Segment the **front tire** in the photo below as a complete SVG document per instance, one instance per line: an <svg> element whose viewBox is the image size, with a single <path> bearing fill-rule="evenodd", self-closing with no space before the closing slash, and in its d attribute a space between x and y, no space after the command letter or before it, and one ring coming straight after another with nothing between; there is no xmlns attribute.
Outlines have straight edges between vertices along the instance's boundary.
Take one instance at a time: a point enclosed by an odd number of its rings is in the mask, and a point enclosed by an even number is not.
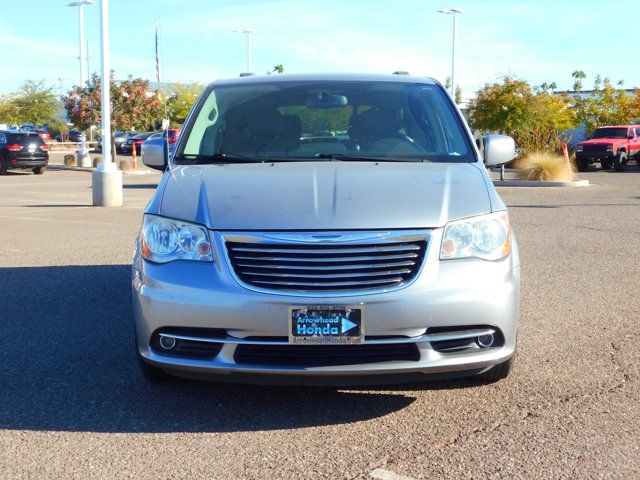
<svg viewBox="0 0 640 480"><path fill-rule="evenodd" d="M150 364L145 361L139 353L137 353L138 364L141 372L144 378L149 381L153 383L166 383L172 381L174 377L163 370L159 367Z"/></svg>
<svg viewBox="0 0 640 480"><path fill-rule="evenodd" d="M613 164L613 162L609 160L603 161L605 160L601 161L601 168L604 170L609 170L612 168Z"/></svg>
<svg viewBox="0 0 640 480"><path fill-rule="evenodd" d="M508 377L512 369L515 362L515 354L510 358L504 362L494 366L486 372L479 374L476 378L483 382L492 383L504 379Z"/></svg>
<svg viewBox="0 0 640 480"><path fill-rule="evenodd" d="M627 165L628 159L627 154L626 152L622 152L616 157L614 165L615 170L619 172L623 172L627 170Z"/></svg>
<svg viewBox="0 0 640 480"><path fill-rule="evenodd" d="M37 175L40 175L44 173L46 169L46 167L44 166L39 166L41 167L36 167L32 169L33 173Z"/></svg>
<svg viewBox="0 0 640 480"><path fill-rule="evenodd" d="M575 161L577 169L580 172L588 172L590 163L587 159L579 157L576 157L576 161Z"/></svg>

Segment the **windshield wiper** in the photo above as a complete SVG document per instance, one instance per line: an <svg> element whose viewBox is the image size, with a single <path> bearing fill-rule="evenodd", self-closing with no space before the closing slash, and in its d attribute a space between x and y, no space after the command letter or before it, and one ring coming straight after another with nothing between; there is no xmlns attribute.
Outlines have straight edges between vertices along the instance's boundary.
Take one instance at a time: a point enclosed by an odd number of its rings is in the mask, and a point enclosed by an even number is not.
<svg viewBox="0 0 640 480"><path fill-rule="evenodd" d="M371 156L355 156L339 153L317 153L313 158L332 160L341 161L351 161L374 162L394 162L403 161L412 162L423 161L423 158L409 158L405 159L399 158L379 157Z"/></svg>
<svg viewBox="0 0 640 480"><path fill-rule="evenodd" d="M218 152L211 154L180 154L174 158L178 160L195 160L195 164L224 163L261 163L269 160L253 157L248 157L232 153Z"/></svg>

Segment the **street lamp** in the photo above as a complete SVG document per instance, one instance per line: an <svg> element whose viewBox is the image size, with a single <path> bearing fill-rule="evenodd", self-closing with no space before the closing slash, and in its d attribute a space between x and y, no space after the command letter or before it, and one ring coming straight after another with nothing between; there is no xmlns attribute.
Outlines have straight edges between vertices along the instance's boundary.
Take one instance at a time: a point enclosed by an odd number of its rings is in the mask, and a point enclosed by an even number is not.
<svg viewBox="0 0 640 480"><path fill-rule="evenodd" d="M239 33L246 34L247 40L247 73L252 73L252 34L254 33L254 29L250 27L242 27L233 31Z"/></svg>
<svg viewBox="0 0 640 480"><path fill-rule="evenodd" d="M85 5L90 5L94 4L94 0L80 0L67 4L68 7L78 7L79 17L79 49L80 71L80 86L84 87L87 81L87 73L85 67L86 54L85 51L84 28L84 20L83 9ZM84 132L82 134L82 145L80 154L78 156L78 165L85 166L83 164L91 161L85 157L89 156L86 143L86 136Z"/></svg>
<svg viewBox="0 0 640 480"><path fill-rule="evenodd" d="M454 8L450 9L446 9L440 10L437 12L453 16L452 48L451 82L450 89L451 98L455 98L455 71L456 49L456 39L457 19L457 15L463 13L463 10L460 8Z"/></svg>
<svg viewBox="0 0 640 480"><path fill-rule="evenodd" d="M98 169L92 172L92 193L94 206L122 206L122 171L118 170L111 158L111 114L110 91L110 69L108 0L100 0L100 32L101 54L101 97L102 143L102 162L98 165Z"/></svg>

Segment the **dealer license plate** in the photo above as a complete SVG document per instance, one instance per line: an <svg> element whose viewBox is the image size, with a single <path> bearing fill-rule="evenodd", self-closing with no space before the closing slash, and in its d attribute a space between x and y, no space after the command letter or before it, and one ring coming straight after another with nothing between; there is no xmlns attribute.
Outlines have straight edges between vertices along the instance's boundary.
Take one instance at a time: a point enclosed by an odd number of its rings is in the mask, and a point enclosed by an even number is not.
<svg viewBox="0 0 640 480"><path fill-rule="evenodd" d="M296 344L349 344L362 343L364 339L363 311L362 307L344 306L332 306L322 305L320 306L301 306L291 307L289 311L289 342Z"/></svg>

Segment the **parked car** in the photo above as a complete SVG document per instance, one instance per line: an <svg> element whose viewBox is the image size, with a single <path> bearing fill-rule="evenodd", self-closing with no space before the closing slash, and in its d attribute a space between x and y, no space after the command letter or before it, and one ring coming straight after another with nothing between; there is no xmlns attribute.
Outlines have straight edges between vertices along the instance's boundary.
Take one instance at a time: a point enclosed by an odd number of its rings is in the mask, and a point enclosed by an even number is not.
<svg viewBox="0 0 640 480"><path fill-rule="evenodd" d="M484 138L484 162L462 117L442 85L428 78L392 75L292 75L239 78L211 83L193 109L172 157L168 157L165 137L146 141L142 162L165 173L145 212L133 259L132 281L137 353L142 374L156 382L178 376L264 383L343 384L395 382L445 377L474 376L493 382L509 375L516 349L520 276L519 251L506 209L484 167L506 163L515 157L514 139L496 134Z"/></svg>
<svg viewBox="0 0 640 480"><path fill-rule="evenodd" d="M36 133L39 135L42 140L46 142L46 141L51 140L51 136L47 130L46 128L38 128L37 130L36 128Z"/></svg>
<svg viewBox="0 0 640 480"><path fill-rule="evenodd" d="M133 132L115 131L114 134L114 142L115 148L117 153L123 153L123 146L126 142L128 138L137 135ZM102 150L102 137L99 137L97 141L97 149Z"/></svg>
<svg viewBox="0 0 640 480"><path fill-rule="evenodd" d="M56 135L55 140L59 142L71 142L78 143L82 141L82 132L75 130L71 130L67 133L63 133Z"/></svg>
<svg viewBox="0 0 640 480"><path fill-rule="evenodd" d="M175 144L177 141L179 137L181 131L180 127L175 129L168 129L167 131L167 135L168 143L171 144Z"/></svg>
<svg viewBox="0 0 640 480"><path fill-rule="evenodd" d="M604 126L596 129L587 141L580 142L576 147L576 167L581 172L588 171L590 164L599 162L604 170L608 170L614 167L616 171L626 171L629 158L640 160L640 126L635 125Z"/></svg>
<svg viewBox="0 0 640 480"><path fill-rule="evenodd" d="M136 149L136 153L139 154L141 153L141 144L151 136L159 132L143 132L127 138L126 142L121 145L121 151L127 153L132 152L134 147Z"/></svg>
<svg viewBox="0 0 640 480"><path fill-rule="evenodd" d="M49 160L48 146L37 133L18 130L0 130L0 175L6 174L9 169L30 169L36 174L43 174L45 170Z"/></svg>

